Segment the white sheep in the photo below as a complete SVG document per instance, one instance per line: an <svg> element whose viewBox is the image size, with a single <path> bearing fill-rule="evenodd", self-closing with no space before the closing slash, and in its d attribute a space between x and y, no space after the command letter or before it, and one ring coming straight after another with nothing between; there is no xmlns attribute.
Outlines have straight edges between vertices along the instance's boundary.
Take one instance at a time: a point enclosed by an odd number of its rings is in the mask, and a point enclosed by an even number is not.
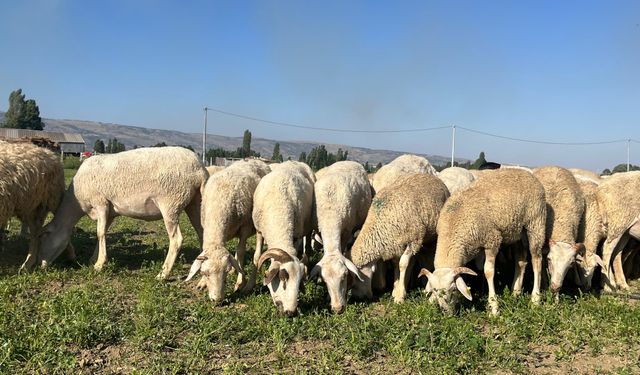
<svg viewBox="0 0 640 375"><path fill-rule="evenodd" d="M550 290L555 293L559 292L567 272L570 268L574 266L578 256L585 256L585 248L583 244L576 243L580 223L584 213L585 199L581 189L571 172L564 168L553 166L535 168L533 174L544 187L547 207L546 236L548 243L545 247L548 251L547 259L550 276Z"/></svg>
<svg viewBox="0 0 640 375"><path fill-rule="evenodd" d="M544 196L544 189L538 180L530 173L517 169L504 169L485 174L467 189L450 197L442 208L437 227L437 246L434 261L435 270L431 272L423 268L420 273L428 278L426 289L432 302L437 302L443 310L451 312L454 308L459 295L454 293L456 289L465 297L471 301L471 293L460 275L476 273L463 266L484 253L484 273L489 289L489 306L493 314L498 314L498 306L493 279L495 272L495 259L501 244L513 244L523 240L523 234L528 240L534 274L532 297L534 303L540 303L540 289L542 262L541 251L545 236L546 206ZM515 261L515 276L512 288L515 295L521 293L527 253L522 253Z"/></svg>
<svg viewBox="0 0 640 375"><path fill-rule="evenodd" d="M373 176L372 186L376 192L393 183L403 176L416 173L424 173L434 175L438 174L436 171L426 158L409 154L407 155L403 155L397 158L380 168Z"/></svg>
<svg viewBox="0 0 640 375"><path fill-rule="evenodd" d="M569 171L573 174L576 179L586 179L592 181L597 184L599 184L602 180L599 174L596 173L591 171L577 168L569 168Z"/></svg>
<svg viewBox="0 0 640 375"><path fill-rule="evenodd" d="M253 219L256 230L256 251L254 255L254 263L256 267L249 279L244 291L253 289L257 271L267 259L272 259L263 283L268 286L273 300L278 310L289 316L295 314L300 286L305 274L305 265L299 260L296 246L303 237L311 235L312 230L314 197L313 190L315 179L306 164L293 161L282 162L275 170L262 178L254 193ZM263 241L267 243L269 248L265 253L261 253Z"/></svg>
<svg viewBox="0 0 640 375"><path fill-rule="evenodd" d="M55 212L59 205L63 195L65 185L63 168L59 157L49 150L30 144L16 144L1 142L0 147L0 228L4 228L9 218L16 215L29 229L29 254L20 269L30 269L37 260L39 247L38 238L48 212Z"/></svg>
<svg viewBox="0 0 640 375"><path fill-rule="evenodd" d="M474 175L468 170L463 168L457 167L450 167L441 171L437 175L445 184L449 190L450 194L453 194L459 191L466 189L475 179Z"/></svg>
<svg viewBox="0 0 640 375"><path fill-rule="evenodd" d="M202 199L203 251L194 262L187 278L187 282L200 270L204 276L199 287L207 287L210 299L216 303L221 302L224 298L224 289L227 273L233 268L239 273L234 290L238 290L244 283L244 275L242 269L246 247L246 241L255 231L252 218L253 202L253 194L259 182L270 170L266 163L258 161L239 161L211 176L205 186ZM231 256L225 246L226 242L237 237L239 241L236 251L235 258Z"/></svg>
<svg viewBox="0 0 640 375"><path fill-rule="evenodd" d="M351 161L340 161L318 171L314 189L318 227L324 248L324 254L321 260L315 265L310 274L311 279L320 274L327 286L331 301L331 309L337 313L343 312L346 302L347 285L350 272L361 280L362 277L357 268L343 253L349 240L353 239L353 233L362 226L366 218L371 203L372 189L367 177L367 173L361 164Z"/></svg>
<svg viewBox="0 0 640 375"><path fill-rule="evenodd" d="M604 266L603 273L603 280L605 291L611 291L617 287L628 289L622 266L622 251L630 238L640 239L640 195L640 171L617 173L604 180L598 187L596 196L602 217L607 233L607 237L603 245L602 260Z"/></svg>
<svg viewBox="0 0 640 375"><path fill-rule="evenodd" d="M436 240L436 227L441 208L449 196L449 191L442 181L430 174L419 173L406 176L379 191L373 199L365 222L350 252L351 260L361 271L366 281L354 284L353 295L360 298L372 298L371 279L377 261L395 260L396 276L392 295L396 303L403 302L406 295L407 272L411 258L421 249L424 244Z"/></svg>
<svg viewBox="0 0 640 375"><path fill-rule="evenodd" d="M114 218L118 216L125 216L149 221L163 219L170 241L168 253L158 278L163 279L167 277L173 266L183 239L179 226L179 216L182 211L186 212L201 242L202 238L202 228L200 218L201 191L209 174L193 152L181 147L137 148L136 149L115 154L96 155L84 161L74 177L53 220L46 226L40 242L43 268L54 261L69 241L73 227L85 214L97 222L97 232L98 242L92 258L95 270L101 270L107 259L105 235Z"/></svg>

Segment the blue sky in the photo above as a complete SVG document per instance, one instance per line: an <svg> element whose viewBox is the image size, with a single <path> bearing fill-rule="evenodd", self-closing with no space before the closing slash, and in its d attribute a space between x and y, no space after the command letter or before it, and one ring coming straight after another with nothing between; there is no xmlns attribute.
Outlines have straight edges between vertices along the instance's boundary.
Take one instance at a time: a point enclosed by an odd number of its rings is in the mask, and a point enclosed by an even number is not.
<svg viewBox="0 0 640 375"><path fill-rule="evenodd" d="M191 132L201 131L203 106L279 121L324 127L366 129L432 127L452 124L513 137L572 142L640 138L640 1L525 1L307 2L265 1L256 2L132 1L1 1L0 2L0 97L8 98L9 92L19 87L39 104L43 117L91 120ZM574 146L543 146L500 140L460 131L457 140L457 156L473 158L483 149L491 160L532 165L556 164L600 170L626 160L626 145ZM372 135L336 133L278 128L210 113L210 133L239 136L246 127L257 137L292 140L306 140L446 155L450 155L450 129L421 133ZM640 143L631 145L632 162L640 165ZM9 101L0 100L0 109L5 111Z"/></svg>

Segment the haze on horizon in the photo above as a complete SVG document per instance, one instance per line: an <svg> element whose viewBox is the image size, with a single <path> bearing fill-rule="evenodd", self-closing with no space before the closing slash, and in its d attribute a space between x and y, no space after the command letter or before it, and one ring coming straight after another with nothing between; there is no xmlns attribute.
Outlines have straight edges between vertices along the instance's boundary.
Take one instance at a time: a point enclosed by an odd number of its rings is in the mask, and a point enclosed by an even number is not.
<svg viewBox="0 0 640 375"><path fill-rule="evenodd" d="M589 142L632 138L640 140L640 1L508 2L439 1L390 3L361 1L309 3L281 1L245 2L207 2L135 1L87 2L59 0L30 0L1 3L0 44L0 110L7 110L9 92L18 88L38 103L43 118L90 120L199 133L205 106L265 119L319 127L372 130L456 125L510 137L562 142ZM484 150L489 160L535 166L549 164L582 167L598 171L626 161L626 144L567 146L522 143L457 131L456 156L473 159ZM351 134L275 127L209 112L209 133L241 137L243 129L250 129L255 137L285 140L303 140L443 155L450 155L451 129L419 133ZM640 164L640 143L631 143L631 163Z"/></svg>

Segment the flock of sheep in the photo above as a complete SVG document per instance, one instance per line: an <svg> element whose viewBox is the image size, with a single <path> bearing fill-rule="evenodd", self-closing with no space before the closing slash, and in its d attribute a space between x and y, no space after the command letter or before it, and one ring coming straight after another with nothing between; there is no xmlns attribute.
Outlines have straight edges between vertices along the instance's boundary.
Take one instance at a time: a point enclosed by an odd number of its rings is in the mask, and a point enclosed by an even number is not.
<svg viewBox="0 0 640 375"><path fill-rule="evenodd" d="M305 164L293 161L269 165L257 160L239 161L226 168L204 167L193 152L179 147L143 148L110 155L96 155L84 161L65 192L62 164L53 152L30 145L0 142L0 224L3 228L10 217L17 216L30 230L29 254L21 268L28 269L39 263L44 268L66 250L71 258L75 255L70 240L75 225L85 214L97 222L97 244L91 260L99 271L107 260L105 235L114 218L120 215L143 220L163 220L169 237L169 249L158 279L168 277L183 241L178 218L184 210L200 239L202 250L189 269L188 281L200 272L199 289L207 289L210 299L219 304L225 297L225 282L229 272L237 273L235 291L248 293L254 289L258 271L269 261L263 280L280 312L290 316L296 313L299 292L308 279L325 281L334 313L344 311L349 289L354 298L370 299L384 281L388 267L394 268L393 301L402 302L413 276L426 277L426 290L430 300L446 311L453 311L460 297L473 298L461 275L478 275L472 268L482 271L487 281L489 311L498 314L494 279L497 266L514 267L512 293L521 294L526 265L531 262L533 273L532 301L540 304L543 279L547 276L551 291L558 294L566 278L588 290L597 266L601 266L604 289L628 288L624 274L626 263L635 263L635 253L627 249L630 239L640 239L640 172L620 173L606 179L588 171L549 167L536 168L509 167L496 170L471 171L454 167L438 173L425 158L404 154L370 176L358 162L340 161L315 173ZM252 273L244 272L247 239L256 234ZM310 252L322 247L322 259L314 265L309 263ZM237 237L239 241L235 254L231 254L224 244ZM47 212L55 212L53 220L43 227Z"/></svg>

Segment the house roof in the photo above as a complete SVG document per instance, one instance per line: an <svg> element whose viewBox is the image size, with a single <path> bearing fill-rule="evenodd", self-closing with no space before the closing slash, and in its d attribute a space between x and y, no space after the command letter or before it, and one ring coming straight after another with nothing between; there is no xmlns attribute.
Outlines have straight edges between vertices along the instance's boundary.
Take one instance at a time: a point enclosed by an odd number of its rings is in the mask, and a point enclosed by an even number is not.
<svg viewBox="0 0 640 375"><path fill-rule="evenodd" d="M5 128L0 128L0 139L6 139L8 140L13 139L36 138L45 138L57 143L78 143L85 144L85 141L80 134L72 133L67 133L51 132L32 130L21 129Z"/></svg>

